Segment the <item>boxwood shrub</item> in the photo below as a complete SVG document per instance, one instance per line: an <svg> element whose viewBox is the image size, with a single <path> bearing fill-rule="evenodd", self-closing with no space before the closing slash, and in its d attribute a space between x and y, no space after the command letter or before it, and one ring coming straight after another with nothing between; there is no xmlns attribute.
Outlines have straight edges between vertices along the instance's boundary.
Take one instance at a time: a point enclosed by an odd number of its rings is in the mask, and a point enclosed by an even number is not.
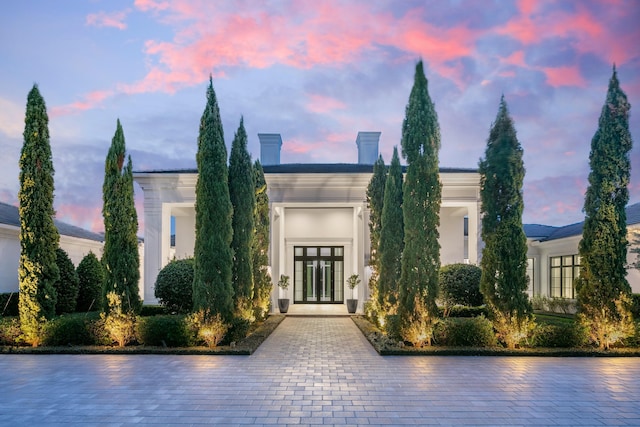
<svg viewBox="0 0 640 427"><path fill-rule="evenodd" d="M155 285L155 295L159 302L171 312L182 313L188 313L191 309L193 304L192 299L192 288L194 277L194 258L185 259L173 260L166 265L158 274Z"/></svg>
<svg viewBox="0 0 640 427"><path fill-rule="evenodd" d="M19 318L17 317L0 317L0 345L12 346L17 344L17 340L21 333Z"/></svg>
<svg viewBox="0 0 640 427"><path fill-rule="evenodd" d="M544 323L536 325L531 338L531 345L535 347L568 348L583 347L587 342L587 332L576 322L569 322L562 324L552 324Z"/></svg>
<svg viewBox="0 0 640 427"><path fill-rule="evenodd" d="M459 346L490 347L498 345L492 322L483 316L478 317L464 318L447 318L442 320L438 325L435 333L436 343L445 346Z"/></svg>
<svg viewBox="0 0 640 427"><path fill-rule="evenodd" d="M141 344L150 346L183 347L189 346L191 342L190 335L185 322L185 317L181 315L159 315L148 317L140 317L136 323L136 329L137 341Z"/></svg>
<svg viewBox="0 0 640 427"><path fill-rule="evenodd" d="M93 345L97 343L96 337L94 334L95 330L93 325L99 318L97 313L76 313L74 314L62 315L48 322L44 330L44 335L42 344L46 346L86 345Z"/></svg>

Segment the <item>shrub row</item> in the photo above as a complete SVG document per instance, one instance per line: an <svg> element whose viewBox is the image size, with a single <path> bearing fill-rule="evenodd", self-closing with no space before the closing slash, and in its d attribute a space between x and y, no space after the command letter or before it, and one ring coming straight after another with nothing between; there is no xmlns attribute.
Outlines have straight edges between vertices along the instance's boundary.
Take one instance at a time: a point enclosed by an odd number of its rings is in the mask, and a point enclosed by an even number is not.
<svg viewBox="0 0 640 427"><path fill-rule="evenodd" d="M97 311L88 313L76 313L62 315L46 323L43 332L42 345L49 346L92 345L110 345L114 343L105 327L105 321ZM198 331L186 315L158 315L146 317L136 317L135 322L135 332L132 343L149 346L182 347L205 345L204 341L198 337ZM11 346L21 344L20 339L21 333L19 319L15 317L1 317L0 322L0 345ZM220 344L225 345L242 340L248 335L250 325L247 320L241 319L232 322Z"/></svg>

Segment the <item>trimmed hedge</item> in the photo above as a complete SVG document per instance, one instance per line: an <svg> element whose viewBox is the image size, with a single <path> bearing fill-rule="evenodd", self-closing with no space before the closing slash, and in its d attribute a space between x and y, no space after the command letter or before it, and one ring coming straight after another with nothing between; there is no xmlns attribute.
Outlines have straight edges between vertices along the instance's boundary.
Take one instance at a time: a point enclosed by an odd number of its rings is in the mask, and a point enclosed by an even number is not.
<svg viewBox="0 0 640 427"><path fill-rule="evenodd" d="M459 347L493 347L497 345L497 341L492 322L483 316L478 317L466 318L447 318L438 323L435 334L437 345Z"/></svg>
<svg viewBox="0 0 640 427"><path fill-rule="evenodd" d="M174 347L186 347L190 345L192 341L190 334L185 321L185 317L181 315L158 315L150 317L142 317L138 318L136 329L137 341L141 344L151 346Z"/></svg>
<svg viewBox="0 0 640 427"><path fill-rule="evenodd" d="M191 310L193 304L192 297L193 293L194 271L194 258L188 258L186 259L175 259L169 262L158 274L155 285L155 295L159 302L171 312L186 314Z"/></svg>
<svg viewBox="0 0 640 427"><path fill-rule="evenodd" d="M587 344L588 340L586 331L576 322L561 324L537 324L533 332L531 339L531 346L536 347L559 348L574 348L581 347Z"/></svg>
<svg viewBox="0 0 640 427"><path fill-rule="evenodd" d="M97 313L92 313L88 315L83 313L63 315L48 322L45 327L42 344L46 346L88 345L93 345L97 344L99 340L96 334L97 328L95 328L95 322L99 319Z"/></svg>
<svg viewBox="0 0 640 427"><path fill-rule="evenodd" d="M482 271L480 267L470 264L457 263L442 266L439 272L440 300L447 310L455 305L468 306L479 306L484 304L483 296L480 291L480 283Z"/></svg>
<svg viewBox="0 0 640 427"><path fill-rule="evenodd" d="M4 293L0 294L0 317L9 316L18 316L19 314L18 304L19 298L19 292L13 292L11 293Z"/></svg>

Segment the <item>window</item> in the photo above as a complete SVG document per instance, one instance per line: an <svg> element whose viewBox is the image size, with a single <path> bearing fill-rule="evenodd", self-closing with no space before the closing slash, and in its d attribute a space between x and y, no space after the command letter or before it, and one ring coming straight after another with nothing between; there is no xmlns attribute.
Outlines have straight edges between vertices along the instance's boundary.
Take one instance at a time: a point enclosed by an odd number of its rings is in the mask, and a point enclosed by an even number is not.
<svg viewBox="0 0 640 427"><path fill-rule="evenodd" d="M526 270L528 282L528 288L527 290L530 296L531 296L535 295L534 282L535 284L534 277L534 259L532 258L528 258L527 261L527 268Z"/></svg>
<svg viewBox="0 0 640 427"><path fill-rule="evenodd" d="M570 255L566 256L550 257L550 297L557 297L568 298L572 299L575 298L575 283L580 271L580 257L577 255Z"/></svg>

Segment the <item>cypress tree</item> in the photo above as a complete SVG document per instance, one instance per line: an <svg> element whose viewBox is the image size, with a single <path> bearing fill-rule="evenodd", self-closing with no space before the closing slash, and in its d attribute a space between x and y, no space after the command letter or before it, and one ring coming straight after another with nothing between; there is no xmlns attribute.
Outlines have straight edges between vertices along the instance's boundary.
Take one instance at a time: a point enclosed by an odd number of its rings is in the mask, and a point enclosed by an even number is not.
<svg viewBox="0 0 640 427"><path fill-rule="evenodd" d="M122 308L123 312L137 312L141 307L142 303L139 296L140 263L139 258L137 233L138 229L137 213L135 207L131 156L127 156L127 162L125 166L125 156L126 150L123 129L118 118L115 133L105 161L105 174L103 186L103 214L105 230L105 240L102 259L105 275L105 294L113 292L121 296Z"/></svg>
<svg viewBox="0 0 640 427"><path fill-rule="evenodd" d="M271 278L268 271L269 263L269 236L270 230L269 207L269 200L264 172L259 160L254 162L255 198L254 221L254 235L252 241L252 266L254 289L254 310L257 318L262 319L266 317L270 310L270 300L272 288Z"/></svg>
<svg viewBox="0 0 640 427"><path fill-rule="evenodd" d="M56 248L56 263L58 267L60 275L58 280L54 283L57 297L56 308L56 314L71 313L76 311L78 293L79 291L79 279L74 265L66 252L61 248Z"/></svg>
<svg viewBox="0 0 640 427"><path fill-rule="evenodd" d="M247 136L242 117L232 144L229 165L229 190L230 198L233 209L232 225L233 231L232 247L233 255L232 282L234 286L234 304L237 318L253 319L253 290L254 292L252 253L254 231L255 185L251 157L247 149Z"/></svg>
<svg viewBox="0 0 640 427"><path fill-rule="evenodd" d="M101 263L93 252L89 252L80 262L76 270L79 281L79 289L76 310L79 312L94 311L100 309L103 305L104 270Z"/></svg>
<svg viewBox="0 0 640 427"><path fill-rule="evenodd" d="M384 198L385 184L387 177L387 168L381 154L373 166L373 174L366 191L366 199L369 209L370 252L370 259L369 264L371 268L371 275L369 280L370 298L369 304L365 306L369 317L375 321L381 313L381 308L379 304L379 273L380 269L379 250L379 245L381 229L381 221Z"/></svg>
<svg viewBox="0 0 640 427"><path fill-rule="evenodd" d="M404 247L399 295L399 308L401 337L417 346L430 345L438 313L435 301L438 295L438 278L440 266L440 251L438 226L441 200L441 184L439 178L438 154L440 147L441 136L436 111L428 92L428 84L424 73L422 60L416 66L414 83L406 110L402 131L402 153L408 163L403 192Z"/></svg>
<svg viewBox="0 0 640 427"><path fill-rule="evenodd" d="M231 248L233 233L232 222L233 210L230 199L228 181L227 155L219 109L211 78L207 91L207 102L201 118L198 140L197 162L198 172L195 207L196 215L196 234L194 252L193 306L195 311L203 311L208 317L220 314L224 321L231 321L233 314L233 298L232 275L233 256Z"/></svg>
<svg viewBox="0 0 640 427"><path fill-rule="evenodd" d="M398 285L401 275L401 262L404 243L404 226L402 205L403 199L403 175L397 148L395 146L384 192L384 200L381 221L382 228L380 234L379 253L380 257L379 298L379 304L387 314L395 314L398 300Z"/></svg>
<svg viewBox="0 0 640 427"><path fill-rule="evenodd" d="M482 237L485 244L481 261L482 273L480 287L492 315L494 326L509 348L514 348L517 343L526 336L532 309L526 293L528 283L526 270L527 266L527 249L526 238L522 226L523 199L522 188L525 171L523 160L523 150L517 138L515 129L503 96L496 119L491 128L484 157L479 163L482 222Z"/></svg>
<svg viewBox="0 0 640 427"><path fill-rule="evenodd" d="M591 142L589 185L586 193L584 205L585 218L582 239L579 245L579 252L581 259L580 275L577 282L578 306L581 321L587 328L593 341L602 348L607 348L630 333L632 325L629 312L629 295L632 291L626 278L627 233L625 208L629 198L628 186L630 174L630 162L629 153L633 145L628 124L630 105L625 94L620 87L614 65L605 102L600 115L598 128Z"/></svg>
<svg viewBox="0 0 640 427"><path fill-rule="evenodd" d="M59 272L56 262L56 250L59 240L59 235L54 223L55 212L53 207L54 187L54 171L49 137L48 118L45 102L35 84L28 95L25 119L24 140L19 163L20 172L19 176L20 188L18 193L20 222L20 240L21 250L18 269L19 283L19 310L21 327L25 341L35 346L39 344L43 324L55 315L56 296L54 284L59 277Z"/></svg>

